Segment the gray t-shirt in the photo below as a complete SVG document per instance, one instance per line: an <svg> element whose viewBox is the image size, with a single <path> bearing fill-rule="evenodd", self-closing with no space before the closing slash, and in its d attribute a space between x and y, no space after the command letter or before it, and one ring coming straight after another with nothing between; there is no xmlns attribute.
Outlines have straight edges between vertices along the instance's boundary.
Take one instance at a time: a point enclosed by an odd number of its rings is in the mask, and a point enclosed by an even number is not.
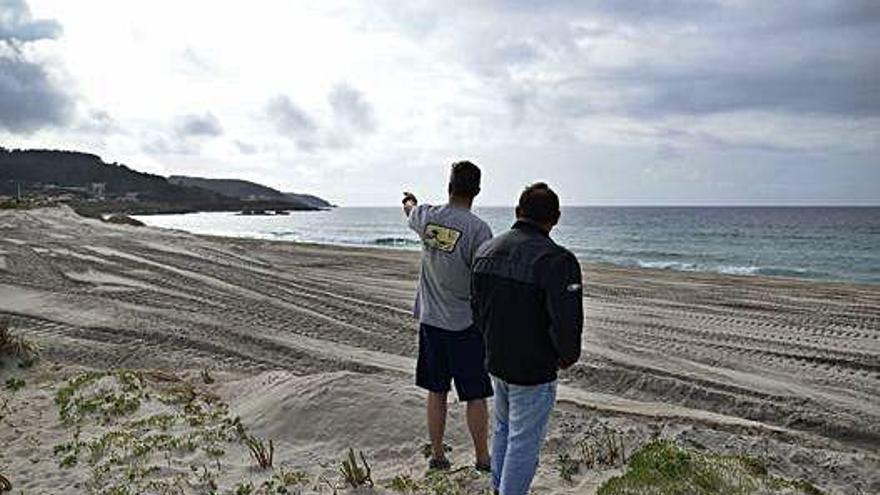
<svg viewBox="0 0 880 495"><path fill-rule="evenodd" d="M419 283L414 308L414 315L422 323L452 331L466 330L473 322L470 300L471 275L474 257L478 247L493 237L488 225L466 208L446 204L438 206L418 205L410 212L409 225L421 238L423 246Z"/></svg>

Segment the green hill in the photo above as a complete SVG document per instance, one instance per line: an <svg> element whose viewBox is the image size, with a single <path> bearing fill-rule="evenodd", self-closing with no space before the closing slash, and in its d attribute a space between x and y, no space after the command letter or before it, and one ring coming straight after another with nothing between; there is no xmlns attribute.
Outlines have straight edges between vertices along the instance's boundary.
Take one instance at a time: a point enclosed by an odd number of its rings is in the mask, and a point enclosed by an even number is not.
<svg viewBox="0 0 880 495"><path fill-rule="evenodd" d="M162 176L140 172L118 163L106 163L97 155L82 152L51 150L11 150L0 147L0 196L16 196L20 189L24 196L36 198L60 198L82 213L92 215L108 212L143 213L164 213L173 212L255 210L313 210L318 208L309 201L293 198L273 189L244 181L223 181L220 188L213 187L213 181L206 182L207 188L185 181L171 181Z"/></svg>
<svg viewBox="0 0 880 495"><path fill-rule="evenodd" d="M315 208L329 208L334 206L325 200L313 195L293 193L286 193L263 185L248 181L236 179L213 179L197 177L181 176L169 176L169 182L173 184L200 188L228 196L243 199L284 200L291 201Z"/></svg>

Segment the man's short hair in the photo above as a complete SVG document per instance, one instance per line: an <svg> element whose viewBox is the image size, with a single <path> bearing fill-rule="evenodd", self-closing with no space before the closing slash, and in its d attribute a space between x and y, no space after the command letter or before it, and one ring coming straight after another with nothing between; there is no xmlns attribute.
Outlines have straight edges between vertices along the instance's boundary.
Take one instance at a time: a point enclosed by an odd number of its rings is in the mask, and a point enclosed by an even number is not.
<svg viewBox="0 0 880 495"><path fill-rule="evenodd" d="M537 182L526 187L519 197L518 210L519 216L532 221L542 223L554 223L558 220L560 213L560 205L558 196L545 182Z"/></svg>
<svg viewBox="0 0 880 495"><path fill-rule="evenodd" d="M474 198L480 191L481 171L476 165L469 161L460 161L452 164L449 182L449 193Z"/></svg>

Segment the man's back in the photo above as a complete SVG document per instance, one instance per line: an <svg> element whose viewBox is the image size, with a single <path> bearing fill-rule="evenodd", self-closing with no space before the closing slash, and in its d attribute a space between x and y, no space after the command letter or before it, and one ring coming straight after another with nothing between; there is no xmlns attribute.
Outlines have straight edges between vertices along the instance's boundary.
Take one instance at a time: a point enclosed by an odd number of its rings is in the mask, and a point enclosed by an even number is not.
<svg viewBox="0 0 880 495"><path fill-rule="evenodd" d="M423 323L447 330L456 331L470 327L473 321L470 303L470 280L474 257L478 247L492 237L490 227L467 208L446 204L437 206L427 205L416 206L410 214L409 225L420 237L424 245L418 290L414 309L416 317Z"/></svg>
<svg viewBox="0 0 880 495"><path fill-rule="evenodd" d="M530 223L520 221L509 231L484 244L479 250L475 262L473 280L473 311L479 328L483 331L487 347L488 368L490 373L512 384L532 385L556 380L557 368L575 363L580 354L583 319L581 276L580 266L573 254L553 242L546 233Z"/></svg>

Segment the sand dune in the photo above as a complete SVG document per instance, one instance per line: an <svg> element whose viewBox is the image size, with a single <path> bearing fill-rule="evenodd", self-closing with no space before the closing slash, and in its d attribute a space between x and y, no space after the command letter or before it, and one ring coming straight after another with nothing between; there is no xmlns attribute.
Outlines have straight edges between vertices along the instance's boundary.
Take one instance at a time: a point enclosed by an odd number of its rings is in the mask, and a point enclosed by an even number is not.
<svg viewBox="0 0 880 495"><path fill-rule="evenodd" d="M420 391L410 384L416 348L415 325L409 313L417 272L417 253L343 248L197 236L185 233L107 224L81 218L66 209L0 213L0 314L44 348L46 359L66 371L74 367L188 370L213 369L228 377L214 387L257 433L277 440L289 465L320 470L349 446L368 450L381 477L424 470L420 451L425 439ZM560 480L553 467L554 456L578 440L613 428L634 447L658 435L724 451L759 451L779 474L805 478L827 489L847 493L880 493L880 289L876 286L591 266L585 268L586 334L582 361L562 377L559 408L536 485L536 493L587 493L614 471L587 473L570 486ZM470 462L460 411L453 408L451 439L457 464ZM2 449L0 463L18 470L23 462ZM0 440L17 445L22 437L3 433ZM36 477L27 486L38 490L42 481ZM33 428L53 419L47 414Z"/></svg>

